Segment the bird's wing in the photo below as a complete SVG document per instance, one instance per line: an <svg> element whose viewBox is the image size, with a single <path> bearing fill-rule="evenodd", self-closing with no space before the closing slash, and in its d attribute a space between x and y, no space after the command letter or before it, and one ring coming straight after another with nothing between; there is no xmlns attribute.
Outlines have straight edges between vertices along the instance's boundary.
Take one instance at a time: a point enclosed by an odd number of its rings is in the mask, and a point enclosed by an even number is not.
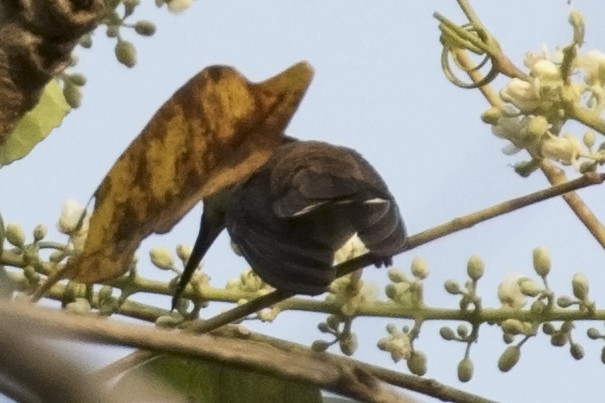
<svg viewBox="0 0 605 403"><path fill-rule="evenodd" d="M276 288L282 290L313 295L323 293L334 278L335 274L332 268L333 253L328 248L315 246L309 241L304 243L299 239L295 241L281 234L276 234L264 225L233 225L228 227L231 238L238 246L242 254L253 269L264 281Z"/></svg>
<svg viewBox="0 0 605 403"><path fill-rule="evenodd" d="M386 186L372 167L358 154L352 150L323 143L315 142L307 142L303 148L299 142L284 146L272 170L271 177L271 186L274 197L274 211L278 216L283 218L300 216L330 204L339 204L371 202L376 203L387 202L390 197Z"/></svg>

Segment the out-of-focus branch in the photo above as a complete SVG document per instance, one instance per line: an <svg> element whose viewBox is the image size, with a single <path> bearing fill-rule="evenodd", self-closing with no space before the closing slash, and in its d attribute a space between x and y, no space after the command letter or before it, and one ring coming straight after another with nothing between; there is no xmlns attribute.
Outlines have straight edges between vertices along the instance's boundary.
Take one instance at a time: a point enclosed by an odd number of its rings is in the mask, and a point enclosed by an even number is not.
<svg viewBox="0 0 605 403"><path fill-rule="evenodd" d="M17 401L44 401L52 397L56 401L72 403L82 401L82 396L93 396L101 401L106 401L102 390L90 378L83 375L82 369L74 363L63 358L49 346L40 343L38 339L30 333L30 326L34 324L32 320L27 318L11 317L0 314L2 324L0 331L0 372L3 376L0 382L0 393ZM2 302L3 306L10 309L6 302Z"/></svg>
<svg viewBox="0 0 605 403"><path fill-rule="evenodd" d="M94 29L102 16L104 0L4 0L0 4L0 100L0 146L23 115L37 103L42 89L49 80L63 70L69 64L71 52L83 34Z"/></svg>
<svg viewBox="0 0 605 403"><path fill-rule="evenodd" d="M286 352L258 341L211 335L176 334L171 331L104 320L93 317L77 316L21 304L10 303L2 301L0 305L0 317L5 324L8 320L17 327L31 335L56 338L67 338L90 342L139 348L162 352L186 355L210 360L214 360L274 376L310 383L329 391L362 401L373 402L406 402L410 400L395 392L388 386L366 371L356 366L332 360L328 354L317 353L307 350L304 354L300 352Z"/></svg>

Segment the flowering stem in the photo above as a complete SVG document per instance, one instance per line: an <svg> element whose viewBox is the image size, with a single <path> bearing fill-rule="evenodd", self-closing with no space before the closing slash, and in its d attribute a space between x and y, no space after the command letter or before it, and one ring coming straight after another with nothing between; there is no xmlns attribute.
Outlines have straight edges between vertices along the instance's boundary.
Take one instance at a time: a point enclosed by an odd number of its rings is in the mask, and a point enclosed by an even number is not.
<svg viewBox="0 0 605 403"><path fill-rule="evenodd" d="M464 229L469 228L479 223L519 209L523 207L585 187L602 183L605 179L605 174L600 175L591 173L574 180L521 197L513 199L465 216L456 218L448 222L410 237L405 247L401 252L407 251L426 243ZM188 329L200 333L204 333L241 319L262 309L293 296L291 293L276 290L270 293L238 306L206 320L197 320L188 325ZM338 278L375 263L375 259L367 253L336 266ZM407 310L395 304L391 304L392 311L388 305L381 305L381 313L375 312L376 316L388 316L401 317L402 312ZM415 308L404 313L403 317L418 317L426 314L424 309L420 312ZM451 310L456 313L458 319L467 319L468 313L457 310ZM279 305L282 310L288 309L286 301ZM363 315L360 310L355 314Z"/></svg>
<svg viewBox="0 0 605 403"><path fill-rule="evenodd" d="M573 193L568 193L563 196L565 201L573 212L589 231L600 245L605 249L605 228L591 210L577 194ZM605 121L597 117L585 110L574 105L570 101L567 112L571 117L596 130L603 130L602 133L605 133ZM567 182L567 178L561 170L554 167L546 161L542 161L540 168L549 181L552 186ZM502 101L489 85L484 85L478 88L490 104L495 107L502 107ZM471 66L472 62L468 56L464 51L460 50L455 53L455 56L462 66ZM477 82L482 79L479 73L473 70L466 70L469 76L473 82Z"/></svg>

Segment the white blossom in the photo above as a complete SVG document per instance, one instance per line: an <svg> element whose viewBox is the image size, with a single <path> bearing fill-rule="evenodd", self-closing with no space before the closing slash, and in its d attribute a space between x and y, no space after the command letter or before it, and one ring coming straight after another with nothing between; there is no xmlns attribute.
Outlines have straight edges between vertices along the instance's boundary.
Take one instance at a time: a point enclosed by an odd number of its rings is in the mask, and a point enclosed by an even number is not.
<svg viewBox="0 0 605 403"><path fill-rule="evenodd" d="M69 235L75 250L82 250L88 233L90 217L90 212L86 211L86 208L77 201L73 199L67 199L63 205L60 217L56 228L62 233Z"/></svg>
<svg viewBox="0 0 605 403"><path fill-rule="evenodd" d="M408 334L400 331L395 331L388 336L384 338L379 340L378 345L381 350L389 352L393 361L396 362L400 361L402 359L408 359L411 354L411 346Z"/></svg>
<svg viewBox="0 0 605 403"><path fill-rule="evenodd" d="M583 69L585 74L585 82L589 85L603 86L605 83L605 53L599 50L591 50L584 55L577 57L575 63L577 67Z"/></svg>
<svg viewBox="0 0 605 403"><path fill-rule="evenodd" d="M582 143L571 134L565 134L563 137L551 136L541 144L541 152L544 157L559 161L564 164L577 166L577 160L582 155L583 149Z"/></svg>
<svg viewBox="0 0 605 403"><path fill-rule="evenodd" d="M192 4L192 0L170 0L167 4L169 11L173 13L180 13L184 11L189 8Z"/></svg>
<svg viewBox="0 0 605 403"><path fill-rule="evenodd" d="M356 232L340 249L335 252L334 257L334 264L339 264L361 255L369 251L368 250L363 243Z"/></svg>
<svg viewBox="0 0 605 403"><path fill-rule="evenodd" d="M527 114L533 111L539 106L540 98L537 86L533 83L518 78L514 78L500 91L500 96L504 101L512 104L516 107L523 113Z"/></svg>
<svg viewBox="0 0 605 403"><path fill-rule="evenodd" d="M57 226L58 230L63 233L68 235L75 231L78 224L82 216L85 212L85 207L77 201L73 199L67 199L63 205L60 217ZM88 213L82 222L79 230L88 231Z"/></svg>
<svg viewBox="0 0 605 403"><path fill-rule="evenodd" d="M526 302L526 296L521 292L520 280L521 280L527 277L519 273L514 273L507 276L500 284L498 288L498 297L503 306L518 309L522 308Z"/></svg>
<svg viewBox="0 0 605 403"><path fill-rule="evenodd" d="M531 68L530 74L534 77L538 78L542 81L553 81L561 79L560 71L558 67L550 60L544 59L540 59L535 62Z"/></svg>

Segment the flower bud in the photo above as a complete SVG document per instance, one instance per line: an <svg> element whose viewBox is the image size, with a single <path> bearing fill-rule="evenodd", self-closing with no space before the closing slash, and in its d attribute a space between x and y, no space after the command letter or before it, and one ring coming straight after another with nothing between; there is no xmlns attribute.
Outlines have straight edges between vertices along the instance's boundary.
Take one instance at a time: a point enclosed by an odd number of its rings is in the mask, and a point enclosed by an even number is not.
<svg viewBox="0 0 605 403"><path fill-rule="evenodd" d="M603 337L603 335L595 328L589 328L587 331L587 336L591 339L595 340Z"/></svg>
<svg viewBox="0 0 605 403"><path fill-rule="evenodd" d="M76 86L80 87L86 84L86 78L87 77L82 74L79 73L69 74L69 81L74 85L78 85Z"/></svg>
<svg viewBox="0 0 605 403"><path fill-rule="evenodd" d="M330 330L327 324L328 323L322 322L321 321L318 325L318 330L323 333L328 333Z"/></svg>
<svg viewBox="0 0 605 403"><path fill-rule="evenodd" d="M525 330L525 328L522 322L516 319L507 319L501 323L501 327L504 332L513 335L524 334Z"/></svg>
<svg viewBox="0 0 605 403"><path fill-rule="evenodd" d="M595 139L596 140L594 131L588 131L584 134L583 139L584 144L589 148L589 149L593 147L595 143Z"/></svg>
<svg viewBox="0 0 605 403"><path fill-rule="evenodd" d="M605 363L605 347L603 347L601 353L601 360L604 365Z"/></svg>
<svg viewBox="0 0 605 403"><path fill-rule="evenodd" d="M7 241L11 244L19 248L23 248L25 241L25 237L24 233L22 229L19 225L13 224L6 225L5 233Z"/></svg>
<svg viewBox="0 0 605 403"><path fill-rule="evenodd" d="M550 125L545 117L541 115L537 115L529 120L527 126L527 132L529 136L536 138L540 137L548 130Z"/></svg>
<svg viewBox="0 0 605 403"><path fill-rule="evenodd" d="M545 334L550 335L554 334L556 330L555 329L553 324L549 322L547 322L542 325L542 329Z"/></svg>
<svg viewBox="0 0 605 403"><path fill-rule="evenodd" d="M326 351L329 347L330 345L331 344L323 340L316 340L312 343L311 348L312 350L316 352L322 352Z"/></svg>
<svg viewBox="0 0 605 403"><path fill-rule="evenodd" d="M513 343L514 341L515 336L511 335L507 333L503 333L503 339L504 343L509 344Z"/></svg>
<svg viewBox="0 0 605 403"><path fill-rule="evenodd" d="M546 305L543 301L538 299L532 303L531 308L530 306L531 313L536 314L534 315L539 315L543 314L546 310L547 306Z"/></svg>
<svg viewBox="0 0 605 403"><path fill-rule="evenodd" d="M499 120L502 116L502 112L500 109L495 107L492 107L483 112L481 116L481 120L485 123L492 125L497 125Z"/></svg>
<svg viewBox="0 0 605 403"><path fill-rule="evenodd" d="M172 270L174 267L174 263L173 258L170 252L166 248L162 247L153 247L149 252L152 264L153 264L160 269L165 270Z"/></svg>
<svg viewBox="0 0 605 403"><path fill-rule="evenodd" d="M551 267L551 263L549 253L547 249L542 247L538 247L533 250L533 265L536 272L540 277L545 278L549 274Z"/></svg>
<svg viewBox="0 0 605 403"><path fill-rule="evenodd" d="M584 18L582 14L576 10L571 10L568 22L572 25L574 34L573 36L573 40L575 44L582 45L584 42L585 31L585 27Z"/></svg>
<svg viewBox="0 0 605 403"><path fill-rule="evenodd" d="M74 73L74 74L69 75L69 79L71 82L72 83L77 86L83 86L85 85L87 81L86 77L82 74L78 73Z"/></svg>
<svg viewBox="0 0 605 403"><path fill-rule="evenodd" d="M398 269L394 268L388 270L388 276L391 282L396 283L405 282L406 280L405 274Z"/></svg>
<svg viewBox="0 0 605 403"><path fill-rule="evenodd" d="M422 352L415 350L411 352L411 353L407 361L407 366L411 373L418 376L422 376L426 374L427 368L427 362L426 355Z"/></svg>
<svg viewBox="0 0 605 403"><path fill-rule="evenodd" d="M571 306L575 304L576 303L574 300L567 296L561 296L557 298L557 305L562 308L566 308Z"/></svg>
<svg viewBox="0 0 605 403"><path fill-rule="evenodd" d="M467 337L469 332L468 333L468 328L466 325L462 324L459 324L457 328L457 332L460 337L463 338Z"/></svg>
<svg viewBox="0 0 605 403"><path fill-rule="evenodd" d="M93 43L92 41L92 37L89 32L80 37L79 41L79 45L87 49L91 47Z"/></svg>
<svg viewBox="0 0 605 403"><path fill-rule="evenodd" d="M54 250L49 256L49 262L54 263L58 263L66 257L66 253L64 251L58 250Z"/></svg>
<svg viewBox="0 0 605 403"><path fill-rule="evenodd" d="M75 109L81 106L82 100L82 92L79 86L75 85L71 83L66 83L63 89L63 95L67 103L70 107Z"/></svg>
<svg viewBox="0 0 605 403"><path fill-rule="evenodd" d="M135 24L134 28L137 33L144 36L151 36L155 33L156 29L156 26L152 22L143 20L144 21L139 21Z"/></svg>
<svg viewBox="0 0 605 403"><path fill-rule="evenodd" d="M428 276L429 272L428 264L426 260L423 258L419 257L415 257L412 262L411 265L411 271L415 278L420 279L420 280L424 279Z"/></svg>
<svg viewBox="0 0 605 403"><path fill-rule="evenodd" d="M519 284L522 294L531 297L535 297L539 295L541 293L542 289L540 286L531 280L527 278L526 278L519 280Z"/></svg>
<svg viewBox="0 0 605 403"><path fill-rule="evenodd" d="M555 332L555 333L551 335L551 343L553 346L560 347L564 346L568 341L569 340L568 333L560 332Z"/></svg>
<svg viewBox="0 0 605 403"><path fill-rule="evenodd" d="M334 330L338 330L339 327L342 322L339 316L335 315L329 315L326 320L326 323L330 329Z"/></svg>
<svg viewBox="0 0 605 403"><path fill-rule="evenodd" d="M340 348L343 354L349 356L353 355L356 350L358 346L358 343L357 338L355 334L351 333L346 337L339 342Z"/></svg>
<svg viewBox="0 0 605 403"><path fill-rule="evenodd" d="M118 40L114 50L117 60L124 65L131 68L136 64L136 50L134 46L130 42L123 40Z"/></svg>
<svg viewBox="0 0 605 403"><path fill-rule="evenodd" d="M531 68L530 74L534 77L541 79L541 81L551 81L560 79L560 72L558 67L552 61L545 59L540 59L535 62Z"/></svg>
<svg viewBox="0 0 605 403"><path fill-rule="evenodd" d="M540 100L538 92L533 83L517 78L513 78L500 93L500 97L506 102L512 103L516 107L523 113L528 114L534 111L539 105Z"/></svg>
<svg viewBox="0 0 605 403"><path fill-rule="evenodd" d="M517 346L508 346L505 350L500 357L498 361L498 368L503 372L507 372L511 369L516 365L520 358L520 348Z"/></svg>
<svg viewBox="0 0 605 403"><path fill-rule="evenodd" d="M457 368L458 378L461 382L467 382L471 379L473 375L474 367L472 361L468 358L466 357L460 361Z"/></svg>
<svg viewBox="0 0 605 403"><path fill-rule="evenodd" d="M574 359L579 360L583 358L584 356L584 352L583 348L580 344L576 343L572 343L570 346L570 353Z"/></svg>
<svg viewBox="0 0 605 403"><path fill-rule="evenodd" d="M475 281L479 280L484 274L484 269L485 265L483 261L479 256L474 255L469 258L467 265L467 273L470 278Z"/></svg>
<svg viewBox="0 0 605 403"><path fill-rule="evenodd" d="M560 331L566 333L570 333L574 327L574 325L572 321L565 321L561 326Z"/></svg>
<svg viewBox="0 0 605 403"><path fill-rule="evenodd" d="M588 296L588 292L589 288L588 281L585 275L581 273L575 273L572 280L572 285L573 293L575 297L582 301L586 300Z"/></svg>
<svg viewBox="0 0 605 403"><path fill-rule="evenodd" d="M180 259L184 262L186 262L191 254L192 250L192 248L186 245L182 244L177 244L176 251L177 257Z"/></svg>
<svg viewBox="0 0 605 403"><path fill-rule="evenodd" d="M518 282L524 278L524 276L518 273L508 275L499 285L498 290L498 297L503 306L507 306L515 309L519 309L525 305L526 296L521 292L521 288Z"/></svg>
<svg viewBox="0 0 605 403"><path fill-rule="evenodd" d="M445 283L445 288L447 292L453 295L460 294L461 290L459 284L454 280L447 280Z"/></svg>
<svg viewBox="0 0 605 403"><path fill-rule="evenodd" d="M46 226L39 224L34 229L33 233L34 241L39 241L43 239L46 236L47 232Z"/></svg>
<svg viewBox="0 0 605 403"><path fill-rule="evenodd" d="M442 326L444 327L441 327L439 332L441 336L444 340L453 340L455 337L454 331L450 328L446 326Z"/></svg>
<svg viewBox="0 0 605 403"><path fill-rule="evenodd" d="M192 0L166 0L168 6L168 10L173 13L180 13L184 11L191 6L192 2Z"/></svg>
<svg viewBox="0 0 605 403"><path fill-rule="evenodd" d="M67 199L63 204L59 220L57 224L57 228L61 233L69 235L79 229L77 227L82 217L86 212L85 207L75 200L73 199ZM87 220L83 219L81 224L83 228L80 229L86 230L87 224Z"/></svg>

